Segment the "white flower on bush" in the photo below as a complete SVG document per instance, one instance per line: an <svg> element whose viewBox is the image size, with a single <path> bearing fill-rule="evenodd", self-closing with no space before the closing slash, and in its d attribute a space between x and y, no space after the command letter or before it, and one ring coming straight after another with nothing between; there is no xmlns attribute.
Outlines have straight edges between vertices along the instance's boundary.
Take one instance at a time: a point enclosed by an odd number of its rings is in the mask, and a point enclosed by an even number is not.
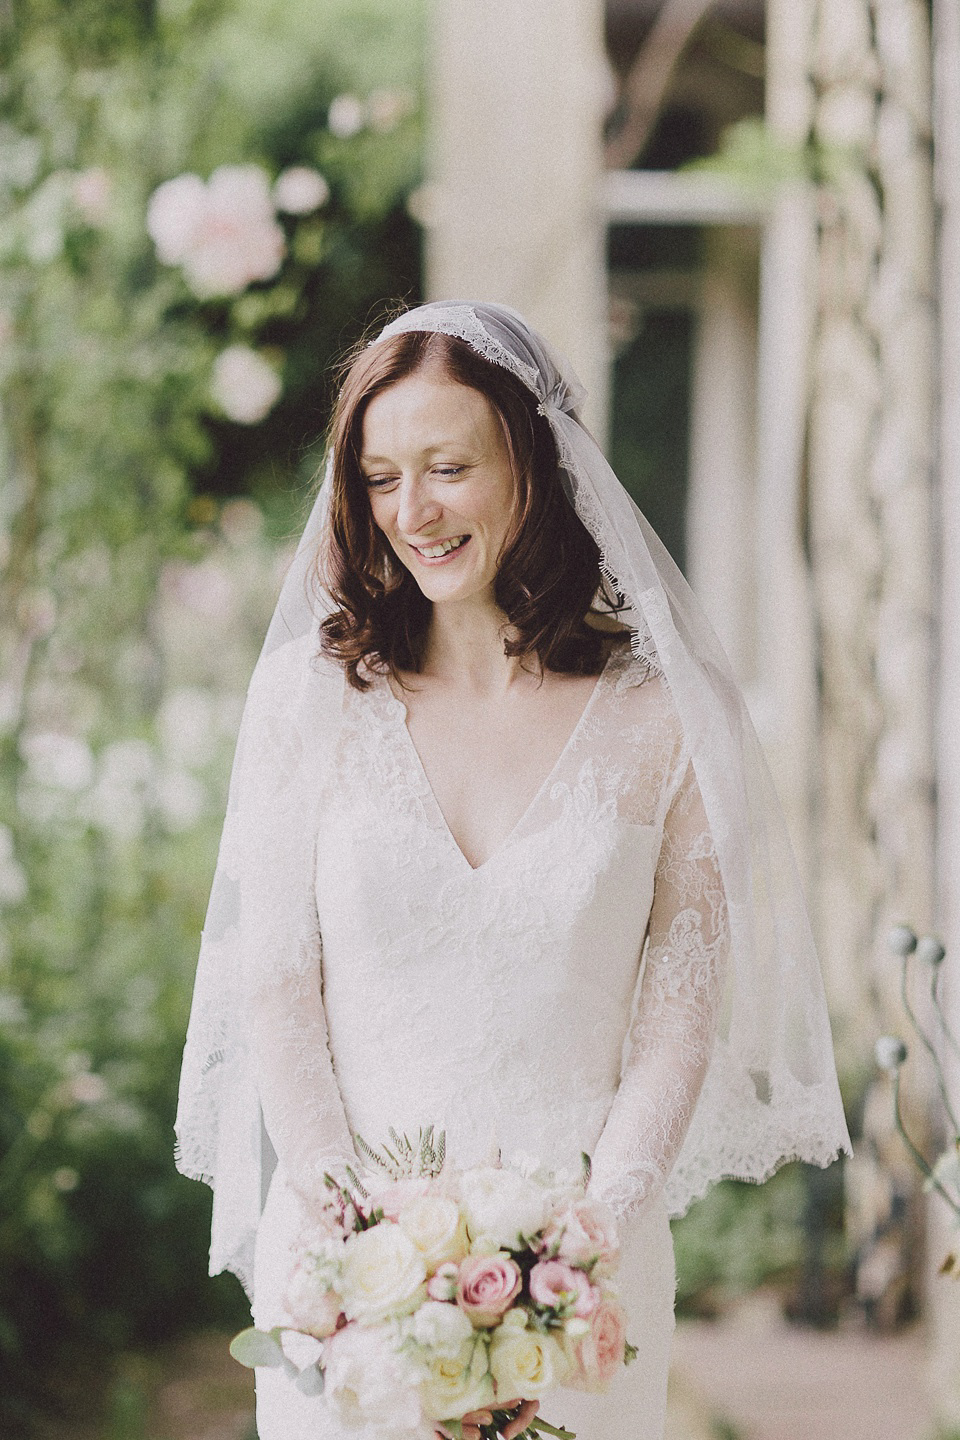
<svg viewBox="0 0 960 1440"><path fill-rule="evenodd" d="M390 133L416 108L416 98L410 90L381 88L372 92L368 99L368 111L371 128L381 133Z"/></svg>
<svg viewBox="0 0 960 1440"><path fill-rule="evenodd" d="M544 1226L548 1197L540 1184L511 1170L492 1167L479 1167L464 1174L461 1181L461 1203L474 1249L519 1248L522 1237L532 1236Z"/></svg>
<svg viewBox="0 0 960 1440"><path fill-rule="evenodd" d="M330 193L328 183L320 172L309 166L291 166L280 173L273 187L273 198L276 209L287 214L302 215L313 213L327 201Z"/></svg>
<svg viewBox="0 0 960 1440"><path fill-rule="evenodd" d="M275 370L256 352L246 345L238 344L227 347L214 362L211 386L211 394L228 419L241 424L256 424L265 418L282 393L282 383Z"/></svg>
<svg viewBox="0 0 960 1440"><path fill-rule="evenodd" d="M182 266L185 281L196 296L202 299L241 293L252 281L269 279L277 273L285 254L285 236L275 217L268 175L260 166L249 165L224 165L215 170L206 183L196 174L183 174L160 185L150 198L146 225L162 263Z"/></svg>
<svg viewBox="0 0 960 1440"><path fill-rule="evenodd" d="M92 783L94 771L93 755L88 745L77 737L51 732L40 732L24 736L19 746L32 778L41 783L73 793L86 789Z"/></svg>
<svg viewBox="0 0 960 1440"><path fill-rule="evenodd" d="M409 1335L417 1345L430 1352L432 1358L454 1358L459 1355L466 1341L472 1339L473 1327L469 1318L457 1305L433 1300L428 1300L418 1308L406 1323Z"/></svg>
<svg viewBox="0 0 960 1440"><path fill-rule="evenodd" d="M334 98L329 107L328 114L328 128L337 138L346 139L358 133L364 126L366 118L363 103L353 94L341 94Z"/></svg>
<svg viewBox="0 0 960 1440"><path fill-rule="evenodd" d="M367 1425L381 1430L390 1427L394 1434L422 1431L422 1412L413 1377L396 1347L394 1337L386 1329L348 1325L340 1330L324 1344L325 1399L338 1423L349 1429Z"/></svg>
<svg viewBox="0 0 960 1440"><path fill-rule="evenodd" d="M409 1314L425 1296L426 1269L422 1256L414 1244L398 1225L387 1222L352 1235L344 1246L341 1279L341 1292L347 1317L371 1325L388 1318Z"/></svg>
<svg viewBox="0 0 960 1440"><path fill-rule="evenodd" d="M435 1420L458 1419L470 1412L490 1406L494 1401L493 1379L490 1373L486 1346L481 1340L469 1338L454 1356L437 1355L427 1367L425 1376L421 1381L420 1392L424 1413ZM501 1392L502 1398L514 1398L514 1394L508 1397Z"/></svg>
<svg viewBox="0 0 960 1440"><path fill-rule="evenodd" d="M72 195L73 201L83 219L91 226L101 226L106 224L109 218L110 204L112 193L112 181L108 172L102 166L95 166L76 173L72 183Z"/></svg>

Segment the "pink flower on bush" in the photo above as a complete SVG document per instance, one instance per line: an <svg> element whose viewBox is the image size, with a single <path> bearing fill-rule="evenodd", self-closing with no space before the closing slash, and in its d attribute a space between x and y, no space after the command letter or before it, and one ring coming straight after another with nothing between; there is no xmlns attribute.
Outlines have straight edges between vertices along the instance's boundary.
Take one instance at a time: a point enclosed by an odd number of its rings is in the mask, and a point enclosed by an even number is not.
<svg viewBox="0 0 960 1440"><path fill-rule="evenodd" d="M600 1301L600 1292L590 1281L586 1273L560 1260L539 1261L530 1272L529 1285L531 1298L539 1305L562 1310L581 1318L586 1318L593 1314Z"/></svg>
<svg viewBox="0 0 960 1440"><path fill-rule="evenodd" d="M574 1202L551 1221L544 1235L541 1248L547 1254L576 1265L589 1265L596 1260L611 1266L616 1263L619 1251L616 1219L608 1206L600 1201L584 1198Z"/></svg>
<svg viewBox="0 0 960 1440"><path fill-rule="evenodd" d="M460 1263L456 1300L475 1326L484 1327L496 1325L520 1291L522 1278L519 1268L511 1258L501 1254L468 1256Z"/></svg>
<svg viewBox="0 0 960 1440"><path fill-rule="evenodd" d="M616 1301L603 1299L589 1320L590 1328L586 1334L568 1342L568 1351L571 1362L571 1371L564 1383L573 1388L588 1391L599 1392L606 1388L625 1359L626 1331L626 1314Z"/></svg>
<svg viewBox="0 0 960 1440"><path fill-rule="evenodd" d="M224 165L215 170L206 183L196 174L183 174L161 184L150 198L146 225L162 263L182 266L185 280L195 295L200 299L241 293L252 281L272 278L279 270L285 251L285 234L277 222L267 174L258 165Z"/></svg>

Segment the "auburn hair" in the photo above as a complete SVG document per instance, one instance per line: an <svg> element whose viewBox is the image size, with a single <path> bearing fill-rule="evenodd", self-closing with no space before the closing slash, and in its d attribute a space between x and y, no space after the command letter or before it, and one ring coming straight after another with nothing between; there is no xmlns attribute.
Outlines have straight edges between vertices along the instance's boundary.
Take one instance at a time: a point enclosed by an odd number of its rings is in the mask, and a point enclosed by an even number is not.
<svg viewBox="0 0 960 1440"><path fill-rule="evenodd" d="M557 452L549 423L537 410L536 396L509 370L483 358L464 341L438 332L410 331L359 348L348 358L328 437L328 453L332 454L331 511L326 547L317 558L317 577L336 607L321 623L321 651L344 665L351 686L367 689L363 667L389 671L397 680L401 671L416 672L421 668L432 606L373 521L367 486L360 464L364 415L371 399L399 381L425 368L482 393L500 418L517 486L517 507L501 553L494 589L495 601L506 617L505 655L519 657L536 656L543 669L583 675L600 673L610 633L588 623L588 614L617 613L617 598L609 592L601 570L600 550L563 492Z"/></svg>

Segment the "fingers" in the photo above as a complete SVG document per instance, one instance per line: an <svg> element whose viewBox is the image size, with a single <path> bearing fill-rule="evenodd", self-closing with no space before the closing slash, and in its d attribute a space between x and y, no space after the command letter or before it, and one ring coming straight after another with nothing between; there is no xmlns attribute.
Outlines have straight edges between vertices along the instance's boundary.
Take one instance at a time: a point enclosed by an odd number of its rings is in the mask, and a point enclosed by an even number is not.
<svg viewBox="0 0 960 1440"><path fill-rule="evenodd" d="M522 1402L517 1414L502 1430L503 1440L513 1440L524 1431L539 1411L539 1402L535 1400Z"/></svg>

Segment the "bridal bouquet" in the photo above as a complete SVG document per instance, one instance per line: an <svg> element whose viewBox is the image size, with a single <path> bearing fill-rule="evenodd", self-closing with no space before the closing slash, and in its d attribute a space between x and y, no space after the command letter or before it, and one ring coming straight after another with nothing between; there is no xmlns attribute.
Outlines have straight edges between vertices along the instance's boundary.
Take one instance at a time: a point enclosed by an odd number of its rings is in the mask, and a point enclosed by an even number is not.
<svg viewBox="0 0 960 1440"><path fill-rule="evenodd" d="M557 1385L600 1392L637 1351L625 1341L626 1318L613 1283L619 1245L614 1218L605 1206L586 1197L587 1157L582 1175L564 1175L528 1164L457 1169L444 1166L444 1137L429 1129L414 1143L391 1132L392 1149L375 1150L357 1137L358 1148L385 1173L383 1183L363 1185L351 1170L346 1185L326 1176L328 1195L312 1233L305 1235L284 1298L291 1325L241 1331L230 1352L246 1366L282 1366L304 1393L321 1394L341 1426L367 1426L392 1440L429 1440L438 1426L458 1437L464 1415L492 1410L493 1424L479 1427L490 1440L507 1421L504 1405L539 1399ZM575 1438L537 1416L523 1434Z"/></svg>

